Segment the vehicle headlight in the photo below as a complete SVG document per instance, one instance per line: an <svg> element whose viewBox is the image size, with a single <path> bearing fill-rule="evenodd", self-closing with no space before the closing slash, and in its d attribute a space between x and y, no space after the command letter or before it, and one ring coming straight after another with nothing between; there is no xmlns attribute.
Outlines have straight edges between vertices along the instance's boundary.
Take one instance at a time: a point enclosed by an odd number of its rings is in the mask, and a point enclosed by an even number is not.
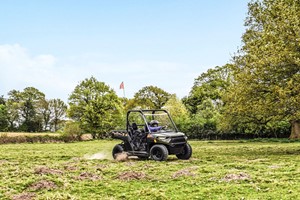
<svg viewBox="0 0 300 200"><path fill-rule="evenodd" d="M167 137L158 137L157 139L163 142L169 143L171 140L171 138Z"/></svg>

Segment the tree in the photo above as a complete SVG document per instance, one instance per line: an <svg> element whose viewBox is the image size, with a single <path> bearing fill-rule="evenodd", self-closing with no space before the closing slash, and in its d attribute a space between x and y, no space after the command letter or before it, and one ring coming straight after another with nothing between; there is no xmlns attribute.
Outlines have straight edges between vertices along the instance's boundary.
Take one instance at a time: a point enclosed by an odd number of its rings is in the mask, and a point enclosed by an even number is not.
<svg viewBox="0 0 300 200"><path fill-rule="evenodd" d="M155 86L147 86L145 87L144 87L136 93L135 92L134 99L136 106L143 108L154 109L158 109L162 108L167 101L168 101L171 96L172 95L162 89Z"/></svg>
<svg viewBox="0 0 300 200"><path fill-rule="evenodd" d="M195 79L194 84L190 93L188 97L184 98L184 102L187 107L192 114L195 114L202 110L203 105L208 103L206 101L210 101L217 107L222 105L222 95L226 90L230 83L230 63L221 67L218 66L212 69L210 69L206 72L201 74L200 76Z"/></svg>
<svg viewBox="0 0 300 200"><path fill-rule="evenodd" d="M38 112L40 107L42 103L45 99L45 95L37 89L33 87L26 87L23 92L17 91L18 90L13 90L8 93L9 97L7 101L8 110L10 126L13 130L16 125L21 131L32 132L42 131L42 118L39 112Z"/></svg>
<svg viewBox="0 0 300 200"><path fill-rule="evenodd" d="M43 121L43 130L45 131L49 131L51 130L50 123L50 118L51 112L49 106L49 101L48 101L45 99L41 101L41 106L37 109L39 110L38 113L40 113L42 117Z"/></svg>
<svg viewBox="0 0 300 200"><path fill-rule="evenodd" d="M105 137L108 131L115 128L119 123L122 117L123 110L122 109L122 103L114 91L108 86L103 82L98 82L94 77L90 77L92 78L86 79L76 86L69 98L69 103L68 116L74 120L79 122L82 129L86 132L92 134L93 138L100 138Z"/></svg>
<svg viewBox="0 0 300 200"><path fill-rule="evenodd" d="M189 113L187 109L181 100L174 94L173 96L172 94L170 98L163 107L165 109L169 112L172 118L179 129L180 130L184 132L188 129L187 128L190 118L189 117Z"/></svg>
<svg viewBox="0 0 300 200"><path fill-rule="evenodd" d="M50 100L49 101L50 119L50 123L53 127L53 131L55 132L59 129L59 125L64 119L66 114L67 108L67 106L62 100L58 99L52 99Z"/></svg>
<svg viewBox="0 0 300 200"><path fill-rule="evenodd" d="M226 96L227 117L235 121L242 121L245 123L252 123L265 126L271 123L283 121L289 121L292 128L290 138L300 138L300 45L300 4L299 0L257 0L248 4L249 10L245 25L247 29L243 36L243 45L239 53L234 59L235 64L233 68L234 72L234 81Z"/></svg>
<svg viewBox="0 0 300 200"><path fill-rule="evenodd" d="M6 104L6 102L3 96L0 96L0 131L7 131L8 127L8 114Z"/></svg>

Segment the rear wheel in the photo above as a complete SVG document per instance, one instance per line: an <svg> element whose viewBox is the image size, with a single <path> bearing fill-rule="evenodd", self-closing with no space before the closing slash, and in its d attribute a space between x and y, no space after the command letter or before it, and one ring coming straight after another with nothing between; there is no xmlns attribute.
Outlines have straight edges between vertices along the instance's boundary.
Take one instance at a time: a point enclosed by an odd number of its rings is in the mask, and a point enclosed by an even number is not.
<svg viewBox="0 0 300 200"><path fill-rule="evenodd" d="M117 156L117 155L123 152L124 150L122 145L119 144L115 145L115 146L112 151L112 155L115 160Z"/></svg>
<svg viewBox="0 0 300 200"><path fill-rule="evenodd" d="M179 154L176 155L178 159L187 160L191 157L192 153L192 148L187 142L183 149L183 151Z"/></svg>
<svg viewBox="0 0 300 200"><path fill-rule="evenodd" d="M150 150L150 154L152 159L156 161L163 161L167 160L168 155L168 151L166 147L163 145L154 145Z"/></svg>

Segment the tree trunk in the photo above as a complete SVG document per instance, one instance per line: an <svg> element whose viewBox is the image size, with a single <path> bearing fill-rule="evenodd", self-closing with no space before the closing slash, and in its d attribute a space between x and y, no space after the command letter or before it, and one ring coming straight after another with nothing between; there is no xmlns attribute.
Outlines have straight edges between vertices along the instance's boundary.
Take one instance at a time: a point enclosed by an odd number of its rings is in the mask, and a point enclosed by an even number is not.
<svg viewBox="0 0 300 200"><path fill-rule="evenodd" d="M300 139L300 120L295 120L291 122L292 129L291 130L291 134L289 138L292 139Z"/></svg>

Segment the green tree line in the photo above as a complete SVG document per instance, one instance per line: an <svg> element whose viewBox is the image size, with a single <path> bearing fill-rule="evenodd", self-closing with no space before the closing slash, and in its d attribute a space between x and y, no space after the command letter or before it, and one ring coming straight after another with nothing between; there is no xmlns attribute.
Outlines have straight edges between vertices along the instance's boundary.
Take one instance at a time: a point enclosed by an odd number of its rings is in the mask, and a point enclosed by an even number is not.
<svg viewBox="0 0 300 200"><path fill-rule="evenodd" d="M74 126L86 133L91 133L94 138L100 138L107 137L108 132L113 129L124 128L126 111L130 109L155 109L164 108L170 112L179 128L192 138L225 139L263 137L281 137L300 138L300 22L300 0L256 0L248 3L248 15L245 21L246 30L242 37L242 44L239 50L233 57L231 63L226 63L222 66L215 66L195 78L193 87L187 96L181 99L155 86L145 86L135 93L133 99L119 98L109 86L93 77L87 78L79 83L72 92L68 100L68 105L59 99L47 100L44 94L37 89L32 87L26 88L22 91L11 90L8 94L8 99L0 98L0 131L26 131L30 132L45 131L56 131L62 128L69 128Z"/></svg>

